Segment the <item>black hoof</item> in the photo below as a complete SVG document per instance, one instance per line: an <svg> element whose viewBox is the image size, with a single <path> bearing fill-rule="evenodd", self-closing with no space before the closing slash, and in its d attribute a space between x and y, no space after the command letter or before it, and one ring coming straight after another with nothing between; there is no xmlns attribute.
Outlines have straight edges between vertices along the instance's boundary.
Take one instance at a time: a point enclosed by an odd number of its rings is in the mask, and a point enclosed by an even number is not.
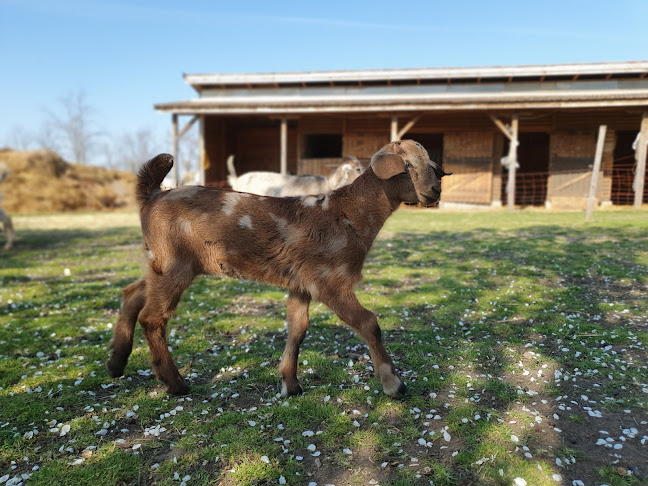
<svg viewBox="0 0 648 486"><path fill-rule="evenodd" d="M117 378L123 376L124 374L125 364L124 366L116 364L109 360L106 364L106 368L109 375L113 378Z"/></svg>

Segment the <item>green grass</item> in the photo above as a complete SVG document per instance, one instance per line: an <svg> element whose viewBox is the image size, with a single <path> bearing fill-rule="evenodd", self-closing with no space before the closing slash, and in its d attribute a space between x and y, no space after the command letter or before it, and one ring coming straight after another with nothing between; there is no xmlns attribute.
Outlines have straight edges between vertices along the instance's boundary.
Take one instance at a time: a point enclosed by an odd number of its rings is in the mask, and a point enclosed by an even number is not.
<svg viewBox="0 0 648 486"><path fill-rule="evenodd" d="M169 397L150 371L148 350L139 328L125 377L111 380L104 368L112 326L117 317L122 287L142 276L141 237L135 214L98 214L25 216L14 218L19 237L14 251L0 254L0 478L25 476L29 484L278 484L281 476L289 484L367 484L374 479L382 485L509 485L519 476L534 485L570 484L576 478L587 484L642 484L640 478L622 473L630 469L646 476L644 443L648 438L648 298L648 215L637 211L599 211L588 225L580 212L455 213L402 209L389 220L369 255L358 291L359 300L379 316L385 342L410 390L402 400L386 397L371 370L366 346L322 304L311 304L311 326L300 355L299 377L305 394L286 400L279 397L276 369L285 343L285 290L254 282L201 278L186 292L168 333L175 361L192 386L189 398ZM621 449L594 444L611 436ZM623 434L633 426L637 434Z"/></svg>

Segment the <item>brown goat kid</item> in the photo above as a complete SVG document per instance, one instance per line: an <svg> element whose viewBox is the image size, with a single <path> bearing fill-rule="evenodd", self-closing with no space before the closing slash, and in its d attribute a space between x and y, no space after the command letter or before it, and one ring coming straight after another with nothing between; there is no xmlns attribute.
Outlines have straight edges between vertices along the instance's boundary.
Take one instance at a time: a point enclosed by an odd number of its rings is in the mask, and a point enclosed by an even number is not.
<svg viewBox="0 0 648 486"><path fill-rule="evenodd" d="M160 191L160 183L173 166L173 158L163 153L145 164L140 171L137 188L143 234L149 259L149 270L145 280L129 285L123 292L123 304L111 344L112 353L106 367L113 378L122 375L132 349L134 326L139 319L150 349L153 370L171 394L186 394L189 389L171 358L166 341L166 326L185 290L199 273L257 280L289 288L287 308L288 337L279 368L282 379L282 395L289 396L303 392L296 376L299 349L309 326L308 308L312 299L324 303L357 332L368 345L375 372L388 395L400 395L406 391L382 342L376 315L362 306L356 298L354 287L362 278L361 272L366 256L383 224L402 202L430 205L440 200L440 178L447 174L429 158L425 149L417 142L406 140L388 144L372 157L370 168L350 185L324 195L299 197L274 198L204 187L181 187L168 191Z"/></svg>

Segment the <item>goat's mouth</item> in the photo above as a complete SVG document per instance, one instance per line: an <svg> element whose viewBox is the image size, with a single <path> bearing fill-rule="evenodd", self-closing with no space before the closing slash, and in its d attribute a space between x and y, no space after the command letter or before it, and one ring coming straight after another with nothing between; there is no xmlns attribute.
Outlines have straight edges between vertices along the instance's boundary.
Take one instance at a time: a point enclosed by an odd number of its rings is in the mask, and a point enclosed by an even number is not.
<svg viewBox="0 0 648 486"><path fill-rule="evenodd" d="M423 206L428 207L433 205L439 202L440 196L440 192L433 190L430 194L419 193L419 201Z"/></svg>

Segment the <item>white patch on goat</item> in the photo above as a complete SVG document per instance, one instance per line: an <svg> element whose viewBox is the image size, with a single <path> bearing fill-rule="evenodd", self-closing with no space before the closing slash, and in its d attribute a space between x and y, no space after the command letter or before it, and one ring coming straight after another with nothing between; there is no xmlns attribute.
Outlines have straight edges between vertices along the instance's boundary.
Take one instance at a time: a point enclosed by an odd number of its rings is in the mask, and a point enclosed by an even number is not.
<svg viewBox="0 0 648 486"><path fill-rule="evenodd" d="M332 272L332 276L339 278L347 277L348 273L348 266L347 264L343 264L333 270Z"/></svg>
<svg viewBox="0 0 648 486"><path fill-rule="evenodd" d="M313 207L316 203L318 199L316 196L307 196L302 199L302 204L306 207Z"/></svg>
<svg viewBox="0 0 648 486"><path fill-rule="evenodd" d="M317 268L318 271L323 279L326 279L329 275L331 273L331 269L327 266L323 265L319 265Z"/></svg>
<svg viewBox="0 0 648 486"><path fill-rule="evenodd" d="M329 200L328 196L325 196L321 206L323 210L328 210L329 206Z"/></svg>
<svg viewBox="0 0 648 486"><path fill-rule="evenodd" d="M338 237L332 238L326 243L326 247L329 252L334 254L337 253L346 247L348 241L347 236L343 234Z"/></svg>
<svg viewBox="0 0 648 486"><path fill-rule="evenodd" d="M253 228L251 218L249 215L244 215L244 216L240 218L238 223L241 228L251 229Z"/></svg>
<svg viewBox="0 0 648 486"><path fill-rule="evenodd" d="M303 238L303 234L301 229L293 225L288 224L287 220L283 218L277 216L270 212L269 215L276 225L279 232L287 245L292 245L296 244Z"/></svg>
<svg viewBox="0 0 648 486"><path fill-rule="evenodd" d="M179 220L178 218L178 223L181 230L186 233L191 234L193 231L192 224L190 220L188 220L180 218Z"/></svg>
<svg viewBox="0 0 648 486"><path fill-rule="evenodd" d="M222 208L223 213L227 216L231 216L235 210L236 207L240 201L244 194L235 192L226 192L223 198L224 199L223 203Z"/></svg>
<svg viewBox="0 0 648 486"><path fill-rule="evenodd" d="M384 393L390 396L396 396L401 385L401 380L393 373L392 368L388 363L382 363L378 368L378 375L383 385L383 389Z"/></svg>
<svg viewBox="0 0 648 486"><path fill-rule="evenodd" d="M319 290L317 286L314 282L311 282L306 285L306 289L310 295L313 299L317 299L317 298L319 294Z"/></svg>
<svg viewBox="0 0 648 486"><path fill-rule="evenodd" d="M145 256L150 260L154 260L155 258L155 256L151 249L147 249L145 252Z"/></svg>
<svg viewBox="0 0 648 486"><path fill-rule="evenodd" d="M287 397L288 395L288 391L287 386L284 380L282 378L281 395L283 397Z"/></svg>

